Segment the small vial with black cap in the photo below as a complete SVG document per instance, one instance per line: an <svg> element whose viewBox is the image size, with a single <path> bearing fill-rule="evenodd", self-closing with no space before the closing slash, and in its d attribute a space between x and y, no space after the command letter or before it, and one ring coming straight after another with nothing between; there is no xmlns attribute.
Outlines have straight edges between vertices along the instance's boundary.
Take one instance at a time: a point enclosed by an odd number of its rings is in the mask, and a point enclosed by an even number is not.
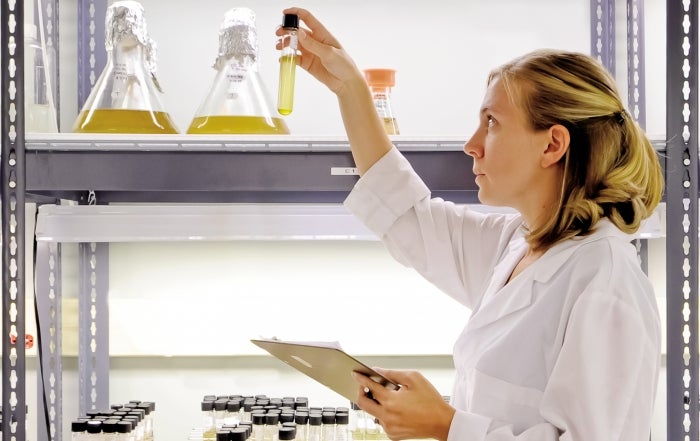
<svg viewBox="0 0 700 441"><path fill-rule="evenodd" d="M283 19L282 27L285 33L281 38L282 42L282 47L280 55L280 66L278 96L278 112L282 115L287 115L291 114L293 108L295 77L297 58L299 18L296 14L284 14Z"/></svg>

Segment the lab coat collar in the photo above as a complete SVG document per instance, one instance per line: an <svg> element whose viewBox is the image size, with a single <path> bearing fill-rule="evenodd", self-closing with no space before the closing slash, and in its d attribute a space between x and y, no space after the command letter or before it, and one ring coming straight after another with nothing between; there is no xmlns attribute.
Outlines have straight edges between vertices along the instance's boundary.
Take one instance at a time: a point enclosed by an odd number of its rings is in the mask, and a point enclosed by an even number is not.
<svg viewBox="0 0 700 441"><path fill-rule="evenodd" d="M509 283L505 284L513 269L524 254L526 247L524 240L518 239L511 242L507 255L494 267L491 283L482 297L482 302L474 311L468 325L470 329L475 329L485 326L526 307L532 303L535 291L534 283L547 283L573 254L579 246L607 237L618 237L628 240L632 240L632 236L623 233L608 220L604 219L599 221L594 231L587 236L567 240L552 247L548 250L535 262Z"/></svg>
<svg viewBox="0 0 700 441"><path fill-rule="evenodd" d="M548 282L553 275L560 269L576 250L579 246L609 237L616 237L629 242L633 240L633 236L625 233L620 230L611 222L606 217L598 222L594 229L589 235L581 237L576 237L555 245L545 252L546 253L532 265L533 275L533 281L544 283Z"/></svg>

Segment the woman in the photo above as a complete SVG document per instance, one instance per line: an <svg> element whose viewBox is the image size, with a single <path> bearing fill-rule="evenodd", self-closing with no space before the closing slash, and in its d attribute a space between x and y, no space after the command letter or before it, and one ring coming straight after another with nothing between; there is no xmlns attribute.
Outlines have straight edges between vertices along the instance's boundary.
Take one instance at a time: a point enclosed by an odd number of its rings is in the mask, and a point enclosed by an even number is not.
<svg viewBox="0 0 700 441"><path fill-rule="evenodd" d="M344 204L381 238L396 259L414 269L473 312L454 348L456 379L449 405L418 371L379 370L402 388L388 391L362 375L356 378L364 393L357 404L378 419L391 439L428 438L453 441L494 440L648 440L660 359L660 325L653 289L640 267L631 236L660 202L663 176L655 152L644 133L625 110L612 78L597 61L583 54L546 50L529 53L491 72L479 117L479 126L463 148L472 158L481 203L515 208L519 214L481 214L435 198L383 132L362 74L334 36L307 10L292 7L283 12L298 15L307 28L299 31L300 65L336 94L352 152L361 177Z"/></svg>

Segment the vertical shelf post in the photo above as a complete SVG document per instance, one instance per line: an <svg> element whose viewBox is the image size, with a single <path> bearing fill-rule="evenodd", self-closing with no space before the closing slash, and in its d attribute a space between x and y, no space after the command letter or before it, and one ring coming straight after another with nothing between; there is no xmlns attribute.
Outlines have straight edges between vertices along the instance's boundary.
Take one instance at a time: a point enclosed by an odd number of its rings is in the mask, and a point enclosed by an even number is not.
<svg viewBox="0 0 700 441"><path fill-rule="evenodd" d="M79 351L78 355L79 385L79 409L80 415L85 415L89 411L109 409L109 340L108 336L109 322L107 290L108 290L108 246L106 242L79 243L79 291L78 295L79 311Z"/></svg>
<svg viewBox="0 0 700 441"><path fill-rule="evenodd" d="M25 263L25 224L24 220L25 188L24 61L24 14L22 1L3 0L0 6L1 32L0 67L2 71L2 129L0 177L2 272L2 393L3 415L1 427L3 441L26 440L26 369L25 346L25 290L24 285Z"/></svg>
<svg viewBox="0 0 700 441"><path fill-rule="evenodd" d="M668 0L667 5L666 137L667 141L666 176L667 226L666 259L667 321L667 440L698 439L698 278L698 98L697 91L698 65L697 2Z"/></svg>
<svg viewBox="0 0 700 441"><path fill-rule="evenodd" d="M590 34L591 38L591 55L597 58L609 71L613 76L615 73L615 0L591 0L591 30Z"/></svg>
<svg viewBox="0 0 700 441"><path fill-rule="evenodd" d="M37 242L36 249L36 280L35 287L36 293L37 331L39 337L37 371L37 441L60 441L62 437L62 401L62 352L61 335L62 331L61 286L61 244L56 242L43 242Z"/></svg>

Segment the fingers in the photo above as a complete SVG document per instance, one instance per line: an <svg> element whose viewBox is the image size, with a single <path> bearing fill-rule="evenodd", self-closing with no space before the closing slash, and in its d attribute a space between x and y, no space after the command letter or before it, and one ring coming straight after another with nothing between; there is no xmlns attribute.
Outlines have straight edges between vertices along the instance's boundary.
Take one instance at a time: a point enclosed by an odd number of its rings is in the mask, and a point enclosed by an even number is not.
<svg viewBox="0 0 700 441"><path fill-rule="evenodd" d="M317 18L306 9L295 7L294 7L283 10L283 13L288 14L295 14L299 16L300 20L306 24L313 34L313 38L325 44L340 48L341 46L339 42Z"/></svg>
<svg viewBox="0 0 700 441"><path fill-rule="evenodd" d="M381 384L366 376L357 372L353 372L353 376L360 386L361 391L360 396L368 398L376 403L380 403L388 398L388 394L392 392Z"/></svg>

